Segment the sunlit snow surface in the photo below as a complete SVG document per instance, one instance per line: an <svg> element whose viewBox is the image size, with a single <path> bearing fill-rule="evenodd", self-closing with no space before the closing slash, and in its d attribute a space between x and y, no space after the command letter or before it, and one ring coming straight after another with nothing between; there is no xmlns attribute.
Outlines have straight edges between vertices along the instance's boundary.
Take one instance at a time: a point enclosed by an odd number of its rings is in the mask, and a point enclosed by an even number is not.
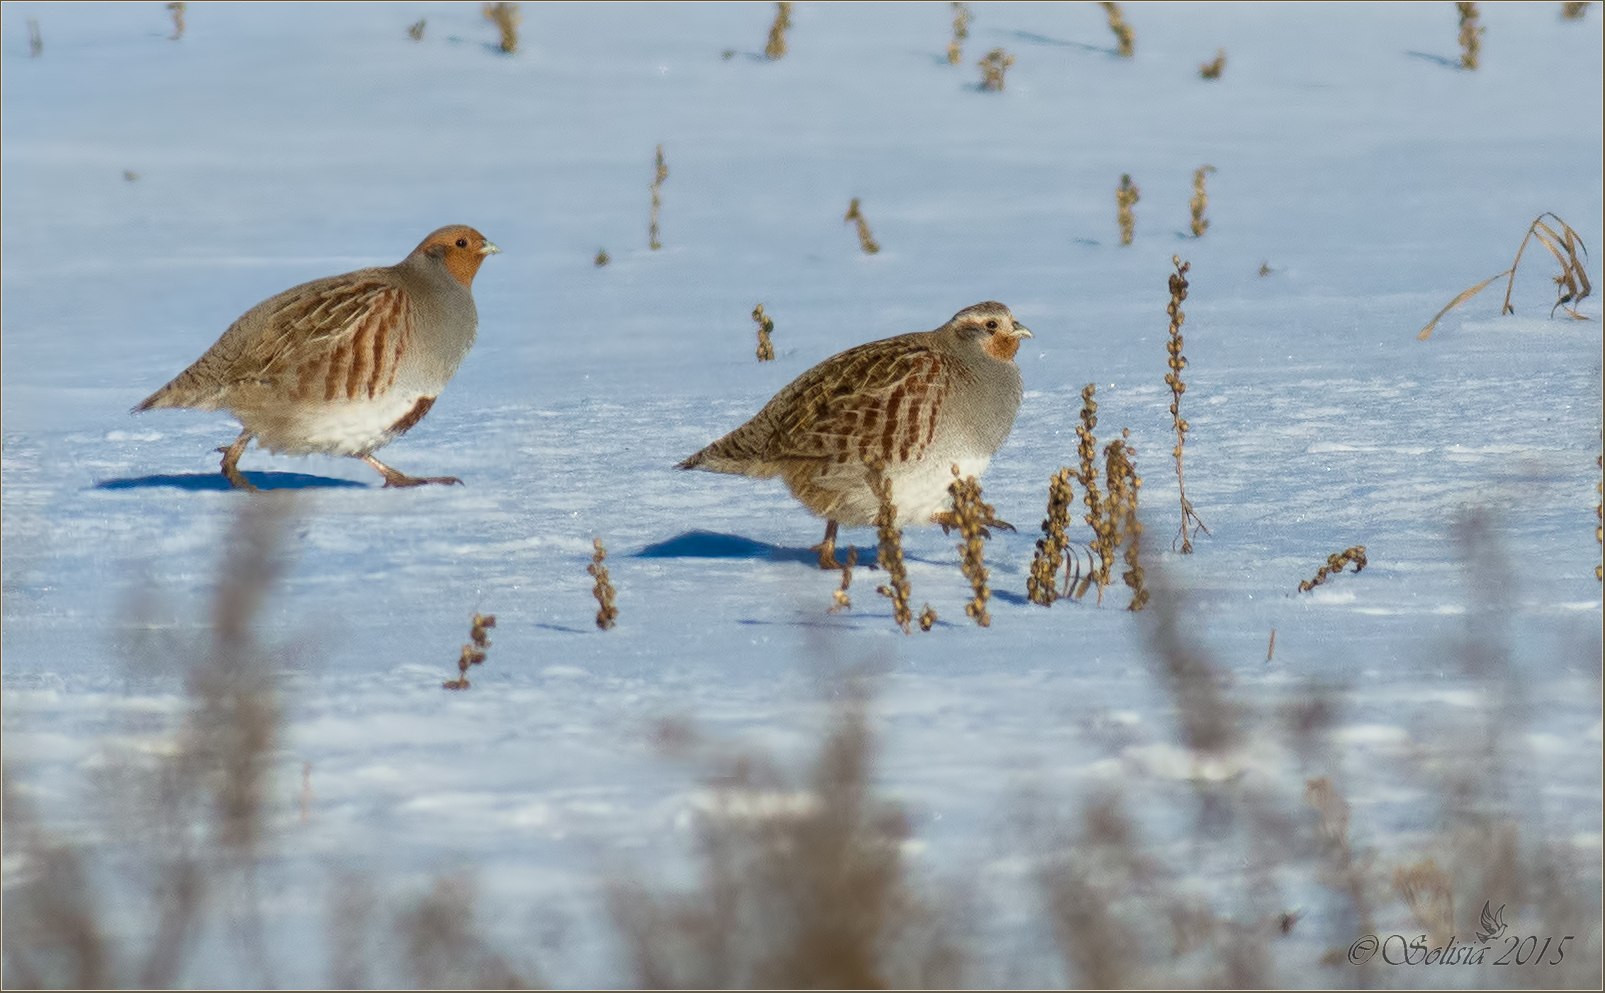
<svg viewBox="0 0 1605 993"><path fill-rule="evenodd" d="M1507 265L1531 219L1552 209L1597 249L1602 239L1601 16L1563 22L1555 4L1484 4L1483 68L1459 72L1451 5L1127 5L1138 53L1118 60L1096 5L979 4L963 67L946 65L947 4L797 5L784 60L759 58L772 5L524 5L523 50L504 57L476 4L192 4L179 42L160 4L6 4L2 15L4 764L16 788L62 825L104 831L85 798L89 773L183 706L179 659L134 659L136 645L198 636L242 496L222 489L214 451L238 430L225 415L127 410L197 356L249 305L301 280L399 259L437 225L470 222L502 247L476 281L481 339L428 418L383 456L412 474L458 474L465 486L389 491L358 461L246 454L243 467L271 486L299 489L293 561L259 625L285 658L284 829L265 907L286 935L315 931L325 909L306 884L347 868L423 883L436 872L470 872L515 929L531 905L573 920L540 961L556 983L627 983L599 933L598 879L619 861L677 872L701 785L650 743L656 721L681 717L730 742L806 755L840 670L876 670L881 786L913 814L916 868L975 878L995 905L975 931L1037 916L1006 849L1022 795L1074 797L1099 784L1249 773L1298 797L1305 774L1268 744L1217 770L1182 750L1126 591L1042 610L1023 595L1050 474L1074 460L1079 388L1097 382L1101 439L1131 428L1154 569L1184 597L1183 628L1230 674L1233 699L1271 709L1315 684L1341 689L1342 768L1358 837L1377 845L1432 827L1421 798L1388 777L1390 763L1491 703L1457 659L1488 579L1532 720L1515 741L1548 830L1597 874L1601 841L1600 587L1594 576L1601 390L1600 325L1550 317L1552 260L1530 245L1508 317L1498 315L1502 282L1447 317L1429 343L1414 334L1454 293ZM985 476L986 498L1020 530L991 541L992 627L969 624L953 540L930 528L905 535L914 598L943 615L936 631L903 637L863 569L848 613L826 614L838 578L810 564L822 528L779 485L673 469L816 361L860 341L930 327L982 299L1003 300L1036 334L1018 355L1027 391L1012 435ZM1175 253L1192 262L1186 314L1187 493L1211 531L1185 559L1168 551L1178 516L1165 371L1167 277ZM442 693L475 610L498 616L489 657L468 693ZM615 631L597 632L586 565L593 535L605 540L621 615ZM1467 575L1464 515L1485 509L1505 558L1495 577ZM1293 592L1331 553L1362 543L1371 564L1305 595ZM1125 172L1141 187L1135 244L1119 246L1113 192ZM645 247L653 147L665 148L661 252ZM1016 55L1003 94L979 93L973 61L995 46ZM1192 171L1210 163L1208 235L1187 235ZM865 257L841 214L856 195L883 251ZM755 363L752 307L774 316L777 362ZM316 958L282 965L279 982L322 982ZM1218 47L1229 55L1221 80L1197 78ZM26 19L38 19L45 49L29 58ZM250 982L219 965L193 982Z"/></svg>

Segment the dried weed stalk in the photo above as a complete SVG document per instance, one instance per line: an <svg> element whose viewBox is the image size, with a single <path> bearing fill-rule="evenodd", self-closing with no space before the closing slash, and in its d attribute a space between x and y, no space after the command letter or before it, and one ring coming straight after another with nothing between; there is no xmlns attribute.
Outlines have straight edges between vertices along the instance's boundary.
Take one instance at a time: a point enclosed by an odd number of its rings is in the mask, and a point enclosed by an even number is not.
<svg viewBox="0 0 1605 993"><path fill-rule="evenodd" d="M690 889L675 890L642 882L638 873L615 872L609 900L632 973L627 984L650 989L840 989L947 988L964 986L963 955L931 900L918 889L902 856L913 829L902 807L877 793L873 771L877 749L862 690L854 689L835 711L806 767L793 773L765 754L708 750L697 757L707 770L693 822L695 875Z"/></svg>
<svg viewBox="0 0 1605 993"><path fill-rule="evenodd" d="M1046 517L1041 526L1043 537L1036 542L1036 549L1027 583L1028 596L1031 601L1049 607L1060 595L1056 587L1057 574L1070 546L1067 530L1070 522L1070 509L1073 504L1072 470L1062 466L1050 479Z"/></svg>
<svg viewBox="0 0 1605 993"><path fill-rule="evenodd" d="M1202 237L1210 223L1205 215L1208 204L1208 198L1206 188L1206 175L1217 170L1211 165L1206 165L1196 169L1193 178L1193 194L1190 201L1191 217L1191 231L1194 237Z"/></svg>
<svg viewBox="0 0 1605 993"><path fill-rule="evenodd" d="M1424 929L1435 944L1444 944L1455 932L1452 879L1430 856L1410 865L1397 867L1393 874L1393 888L1410 910L1418 926Z"/></svg>
<svg viewBox="0 0 1605 993"><path fill-rule="evenodd" d="M669 174L663 151L663 147L660 143L656 148L655 156L654 179L651 188L651 203L649 229L649 249L653 251L661 250L660 231L661 189Z"/></svg>
<svg viewBox="0 0 1605 993"><path fill-rule="evenodd" d="M952 38L947 49L947 60L950 65L958 65L962 60L962 45L969 35L969 25L973 16L967 4L955 0L949 4L953 13Z"/></svg>
<svg viewBox="0 0 1605 993"><path fill-rule="evenodd" d="M421 42L424 37L427 23L426 19L421 18L416 22L409 26L407 30L408 35L414 42Z"/></svg>
<svg viewBox="0 0 1605 993"><path fill-rule="evenodd" d="M1117 220L1119 225L1121 244L1128 245L1132 243L1134 235L1134 217L1133 208L1140 198L1140 189L1133 183L1129 174L1123 174L1116 192L1117 210Z"/></svg>
<svg viewBox="0 0 1605 993"><path fill-rule="evenodd" d="M776 3L776 15L769 32L764 52L765 57L770 60L778 60L787 53L786 32L791 25L791 3L784 0Z"/></svg>
<svg viewBox="0 0 1605 993"><path fill-rule="evenodd" d="M1501 315L1515 313L1511 300L1515 277L1523 254L1530 240L1536 240L1548 250L1561 267L1561 272L1552 278L1557 288L1557 300L1551 310L1562 309L1574 320L1589 320L1574 307L1592 293L1584 266L1588 252L1580 237L1567 223L1552 212L1544 212L1531 223L1519 246L1512 266L1464 290L1435 315L1418 334L1418 340L1428 339L1438 323L1449 311L1473 297L1487 286L1502 277L1507 277L1507 288L1501 311ZM1552 219L1560 229L1559 233L1545 219Z"/></svg>
<svg viewBox="0 0 1605 993"><path fill-rule="evenodd" d="M930 604L926 603L918 617L918 622L922 631L928 632L932 629L939 619L937 612L932 608Z"/></svg>
<svg viewBox="0 0 1605 993"><path fill-rule="evenodd" d="M977 64L983 73L980 87L982 91L1001 92L1005 89L1005 78L1007 70L1014 64L1015 58L1000 47L989 51Z"/></svg>
<svg viewBox="0 0 1605 993"><path fill-rule="evenodd" d="M878 563L887 572L887 582L877 587L877 593L891 599L895 621L904 632L909 634L912 615L909 600L909 585L901 541L901 531L895 524L897 511L892 499L891 480L885 475L883 463L876 462L869 465L869 484L879 503L875 521L878 538Z"/></svg>
<svg viewBox="0 0 1605 993"><path fill-rule="evenodd" d="M496 627L495 615L485 615L477 613L472 614L470 637L470 643L462 646L458 662L459 675L457 679L443 682L442 688L449 690L462 690L470 688L468 673L472 666L483 664L487 656L486 651L490 644L487 633L488 629Z"/></svg>
<svg viewBox="0 0 1605 993"><path fill-rule="evenodd" d="M520 4L515 2L497 2L482 4L482 16L496 25L499 33L499 50L510 55L518 50L518 29L521 22Z"/></svg>
<svg viewBox="0 0 1605 993"><path fill-rule="evenodd" d="M593 558L586 571L594 578L593 594L600 605L596 616L596 625L601 630L607 630L615 626L618 610L615 603L615 590L611 582L608 570L604 563L606 555L605 548L600 538L593 538Z"/></svg>
<svg viewBox="0 0 1605 993"><path fill-rule="evenodd" d="M976 477L960 478L960 468L956 464L951 467L955 481L948 486L952 498L954 520L962 539L959 545L962 572L972 585L973 597L965 606L966 615L974 619L979 626L988 627L991 620L986 606L990 595L987 570L984 563L984 540L989 534L985 525L995 521L995 509L983 502L981 487Z"/></svg>
<svg viewBox="0 0 1605 993"><path fill-rule="evenodd" d="M1138 517L1139 492L1142 482L1132 459L1136 452L1129 445L1129 431L1123 431L1122 438L1114 440L1105 448L1107 496L1106 505L1107 532L1112 538L1108 547L1124 546L1127 569L1121 578L1132 591L1132 597L1128 610L1141 611L1149 600L1140 555L1141 538L1143 529Z"/></svg>
<svg viewBox="0 0 1605 993"><path fill-rule="evenodd" d="M761 362L775 360L775 353L771 337L775 322L766 314L763 303L759 303L752 312L752 318L758 324L756 357Z"/></svg>
<svg viewBox="0 0 1605 993"><path fill-rule="evenodd" d="M1097 424L1095 393L1095 384L1089 383L1081 390L1082 406L1079 425L1077 429L1079 466L1077 476L1083 491L1083 501L1087 509L1084 519L1094 534L1089 546L1092 561L1087 572L1074 587L1074 598L1083 598L1092 584L1097 584L1100 601L1103 588L1108 584L1115 557L1114 535L1108 532L1109 525L1098 480L1099 476L1096 462L1097 446L1094 430ZM1067 565L1067 589L1071 587L1072 578L1068 572L1078 564L1073 555Z"/></svg>
<svg viewBox="0 0 1605 993"><path fill-rule="evenodd" d="M185 30L185 17L187 4L181 0L175 0L166 4L166 8L171 14L173 25L173 32L169 40L179 40L183 37Z"/></svg>
<svg viewBox="0 0 1605 993"><path fill-rule="evenodd" d="M1116 37L1118 46L1117 53L1120 57L1131 58L1134 54L1134 36L1130 27L1124 19L1118 4L1113 2L1100 2L1100 6L1105 10L1109 27Z"/></svg>
<svg viewBox="0 0 1605 993"><path fill-rule="evenodd" d="M1184 341L1181 329L1186 317L1181 307L1187 296L1189 285L1186 276L1191 264L1173 256L1175 271L1168 279L1170 298L1167 308L1169 318L1168 361L1169 371L1165 377L1166 384L1170 387L1173 397L1169 410L1172 416L1176 439L1173 451L1180 498L1181 519L1178 537L1181 554L1191 554L1193 550L1189 529L1194 526L1200 533L1209 534L1208 529L1195 512L1185 493L1183 465L1185 437L1190 428L1189 422L1179 414L1180 399L1186 388L1182 373L1188 363L1182 352Z"/></svg>
<svg viewBox="0 0 1605 993"><path fill-rule="evenodd" d="M1353 563L1355 573L1361 572L1367 564L1365 545L1351 547L1329 556L1325 565L1320 568L1312 579L1299 582L1298 592L1306 592L1325 582L1330 575L1341 573L1346 565Z"/></svg>
<svg viewBox="0 0 1605 993"><path fill-rule="evenodd" d="M880 252L880 247L873 237L866 219L862 213L859 198L855 197L850 200L849 208L844 218L844 222L855 223L858 239L863 253L872 255Z"/></svg>
<svg viewBox="0 0 1605 993"><path fill-rule="evenodd" d="M850 546L844 563L841 570L841 580L838 589L833 592L833 604L828 613L835 613L850 610L852 606L849 591L852 579L852 570L857 564L857 550L855 546Z"/></svg>
<svg viewBox="0 0 1605 993"><path fill-rule="evenodd" d="M1591 4L1586 0L1566 0L1561 5L1561 18L1575 20L1582 19Z"/></svg>
<svg viewBox="0 0 1605 993"><path fill-rule="evenodd" d="M1226 62L1226 55L1223 49L1218 49L1216 57L1211 61L1200 64L1198 71L1201 78L1208 80L1218 79L1222 75Z"/></svg>
<svg viewBox="0 0 1605 993"><path fill-rule="evenodd" d="M29 51L30 57L37 58L42 54L43 48L42 34L38 21L34 18L28 18L27 23L29 42Z"/></svg>
<svg viewBox="0 0 1605 993"><path fill-rule="evenodd" d="M594 258L593 263L595 267L599 268L607 266L612 261L609 253L604 249L599 249Z"/></svg>
<svg viewBox="0 0 1605 993"><path fill-rule="evenodd" d="M1460 0L1456 4L1459 15L1459 31L1458 38L1462 53L1460 62L1462 69L1473 70L1478 69L1480 52L1481 37L1485 29L1480 26L1479 14L1476 3L1469 0Z"/></svg>

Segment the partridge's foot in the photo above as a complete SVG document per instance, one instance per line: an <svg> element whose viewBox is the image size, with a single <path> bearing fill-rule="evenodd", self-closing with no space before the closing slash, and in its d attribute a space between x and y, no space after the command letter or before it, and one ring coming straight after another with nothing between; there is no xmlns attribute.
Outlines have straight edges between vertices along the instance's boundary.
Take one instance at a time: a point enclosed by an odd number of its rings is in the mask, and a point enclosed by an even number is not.
<svg viewBox="0 0 1605 993"><path fill-rule="evenodd" d="M384 477L386 488L395 487L411 487L429 484L462 485L461 479L453 476L417 477L408 475L386 465L370 455L360 457Z"/></svg>
<svg viewBox="0 0 1605 993"><path fill-rule="evenodd" d="M216 449L224 455L221 464L222 473L234 488L250 492L257 492L258 488L251 484L238 469L237 464L245 449L254 436L246 430L229 446Z"/></svg>
<svg viewBox="0 0 1605 993"><path fill-rule="evenodd" d="M954 511L940 511L932 514L931 523L941 526L945 535L951 533L952 529L957 528L958 522ZM990 515L982 523L981 534L987 538L991 537L991 528L996 528L1013 532L1017 529L1009 523Z"/></svg>
<svg viewBox="0 0 1605 993"><path fill-rule="evenodd" d="M818 562L820 570L838 570L842 567L835 559L835 540L838 529L838 521L830 520L827 524L826 532L822 541L819 545L813 546L809 549L818 553Z"/></svg>

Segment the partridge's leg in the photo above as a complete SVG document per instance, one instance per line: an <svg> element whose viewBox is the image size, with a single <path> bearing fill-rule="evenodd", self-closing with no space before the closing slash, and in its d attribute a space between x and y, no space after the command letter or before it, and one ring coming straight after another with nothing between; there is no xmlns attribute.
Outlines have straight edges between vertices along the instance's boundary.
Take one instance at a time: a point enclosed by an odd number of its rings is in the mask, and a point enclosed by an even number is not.
<svg viewBox="0 0 1605 993"><path fill-rule="evenodd" d="M461 479L451 476L429 477L413 477L392 468L379 461L370 454L357 456L383 475L386 487L410 487L428 484L461 485Z"/></svg>
<svg viewBox="0 0 1605 993"><path fill-rule="evenodd" d="M818 565L823 570L837 570L841 568L835 557L835 541L838 529L838 522L832 519L827 522L825 534L821 543L809 550L818 552Z"/></svg>
<svg viewBox="0 0 1605 993"><path fill-rule="evenodd" d="M224 454L221 464L222 473L234 488L253 492L259 489L251 484L237 468L238 462L254 435L249 431L243 431L229 447L217 449Z"/></svg>

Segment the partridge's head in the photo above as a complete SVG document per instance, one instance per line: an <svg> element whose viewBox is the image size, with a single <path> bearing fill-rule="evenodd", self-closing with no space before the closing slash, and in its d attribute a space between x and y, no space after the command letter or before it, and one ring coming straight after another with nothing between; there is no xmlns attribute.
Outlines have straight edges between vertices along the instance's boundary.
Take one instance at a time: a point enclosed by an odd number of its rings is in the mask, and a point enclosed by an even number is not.
<svg viewBox="0 0 1605 993"><path fill-rule="evenodd" d="M1018 351L1022 339L1034 336L1029 329L1016 321L1009 308L999 302L987 301L970 306L954 315L946 326L956 332L961 341L976 341L987 354L1000 361L1012 361Z"/></svg>
<svg viewBox="0 0 1605 993"><path fill-rule="evenodd" d="M450 225L436 230L425 238L414 251L413 255L423 255L440 260L450 274L465 286L470 286L482 262L488 255L498 253L500 249L474 228L464 225Z"/></svg>

